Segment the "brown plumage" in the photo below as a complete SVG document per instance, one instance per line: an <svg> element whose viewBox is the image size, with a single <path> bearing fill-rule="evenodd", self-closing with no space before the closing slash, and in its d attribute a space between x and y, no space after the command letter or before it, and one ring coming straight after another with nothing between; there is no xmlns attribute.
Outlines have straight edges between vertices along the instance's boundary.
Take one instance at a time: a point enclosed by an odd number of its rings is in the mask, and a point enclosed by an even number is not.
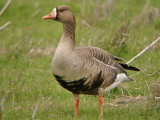
<svg viewBox="0 0 160 120"><path fill-rule="evenodd" d="M66 89L72 92L75 100L75 116L77 116L78 112L79 98L79 94L98 95L100 95L99 100L99 101L101 105L101 116L103 116L103 111L102 107L103 101L103 94L117 86L119 83L132 80L131 78L127 77L127 73L126 73L125 69L138 71L140 70L134 67L130 66L129 66L123 63L123 59L112 55L105 51L99 48L95 47L75 47L75 30L76 24L74 15L70 7L62 5L57 7L48 15L43 17L43 19L52 19L61 22L63 25L63 34L54 55L52 62L52 72L54 76L60 85Z"/></svg>

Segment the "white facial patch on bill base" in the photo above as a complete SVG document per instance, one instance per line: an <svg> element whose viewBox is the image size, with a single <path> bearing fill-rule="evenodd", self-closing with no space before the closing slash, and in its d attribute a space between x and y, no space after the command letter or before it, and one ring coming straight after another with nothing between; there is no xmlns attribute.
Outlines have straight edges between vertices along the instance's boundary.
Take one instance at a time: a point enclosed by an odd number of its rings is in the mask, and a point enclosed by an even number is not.
<svg viewBox="0 0 160 120"><path fill-rule="evenodd" d="M57 15L56 8L53 9L54 15L55 17Z"/></svg>

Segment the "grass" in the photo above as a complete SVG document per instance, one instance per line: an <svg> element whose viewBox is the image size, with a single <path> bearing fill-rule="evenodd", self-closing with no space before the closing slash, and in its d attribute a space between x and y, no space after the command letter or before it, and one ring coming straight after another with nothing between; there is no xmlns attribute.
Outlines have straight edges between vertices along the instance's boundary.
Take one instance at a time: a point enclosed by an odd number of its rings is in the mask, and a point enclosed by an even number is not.
<svg viewBox="0 0 160 120"><path fill-rule="evenodd" d="M41 55L33 57L29 55L30 50L34 48L45 47L56 47L62 34L62 25L54 21L48 20L45 21L41 19L43 15L48 14L56 5L65 4L71 6L75 14L77 23L76 34L76 45L78 46L87 45L99 47L117 56L125 58L126 62L133 57L148 45L156 38L160 36L160 0L153 0L147 3L147 0L132 0L134 1L126 0L113 0L114 2L108 7L104 6L107 4L105 0L99 2L90 0L86 1L65 0L53 1L47 0L43 1L35 0L29 1L13 0L1 17L0 22L0 27L8 21L12 23L0 32L0 101L4 98L6 91L9 91L3 106L2 119L15 120L26 120L31 119L37 103L40 101L38 108L34 117L36 119L44 120L63 119L74 119L73 114L74 111L72 94L58 85L51 73L51 65L52 55L45 56ZM151 85L160 79L160 74L158 73L152 76L148 77L149 74L151 74L160 68L160 43L158 43L144 54L132 62L131 65L141 68L142 72L135 75L136 82L128 83L123 83L123 94L127 96L131 94L133 96L137 96L139 95L148 97L146 101L138 103L126 104L120 105L117 107L107 105L105 104L111 102L118 97L122 96L122 89L116 88L104 95L104 119L126 120L131 119L135 120L160 119L160 106L156 105L152 99L152 89ZM80 103L79 115L77 119L91 119L95 120L100 119L99 115L100 107L99 109L98 97L94 96L81 96ZM82 23L82 19L94 28L93 30ZM8 0L2 0L0 3L0 10L7 1ZM128 71L129 76L136 73ZM122 33L128 34L128 37L123 36ZM156 8L159 12L153 12ZM104 9L108 10L105 14ZM146 5L147 9L143 10ZM125 42L121 43L124 38Z"/></svg>

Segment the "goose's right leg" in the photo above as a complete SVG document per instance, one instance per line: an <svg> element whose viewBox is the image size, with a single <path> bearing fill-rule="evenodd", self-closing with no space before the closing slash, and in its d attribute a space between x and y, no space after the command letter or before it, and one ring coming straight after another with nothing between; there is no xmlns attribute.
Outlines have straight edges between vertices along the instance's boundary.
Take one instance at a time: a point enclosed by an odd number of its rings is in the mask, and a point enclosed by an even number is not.
<svg viewBox="0 0 160 120"><path fill-rule="evenodd" d="M75 110L74 115L76 118L78 114L79 102L79 95L77 94L73 94L74 100Z"/></svg>

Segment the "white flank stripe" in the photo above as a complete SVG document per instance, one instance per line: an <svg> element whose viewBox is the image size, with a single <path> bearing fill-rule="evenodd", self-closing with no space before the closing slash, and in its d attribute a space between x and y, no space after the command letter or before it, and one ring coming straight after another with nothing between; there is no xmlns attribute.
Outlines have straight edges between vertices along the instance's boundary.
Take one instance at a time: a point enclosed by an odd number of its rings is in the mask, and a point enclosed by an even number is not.
<svg viewBox="0 0 160 120"><path fill-rule="evenodd" d="M106 64L95 58L94 59L103 64L107 66L112 68L113 69L118 70L116 68L107 64Z"/></svg>

